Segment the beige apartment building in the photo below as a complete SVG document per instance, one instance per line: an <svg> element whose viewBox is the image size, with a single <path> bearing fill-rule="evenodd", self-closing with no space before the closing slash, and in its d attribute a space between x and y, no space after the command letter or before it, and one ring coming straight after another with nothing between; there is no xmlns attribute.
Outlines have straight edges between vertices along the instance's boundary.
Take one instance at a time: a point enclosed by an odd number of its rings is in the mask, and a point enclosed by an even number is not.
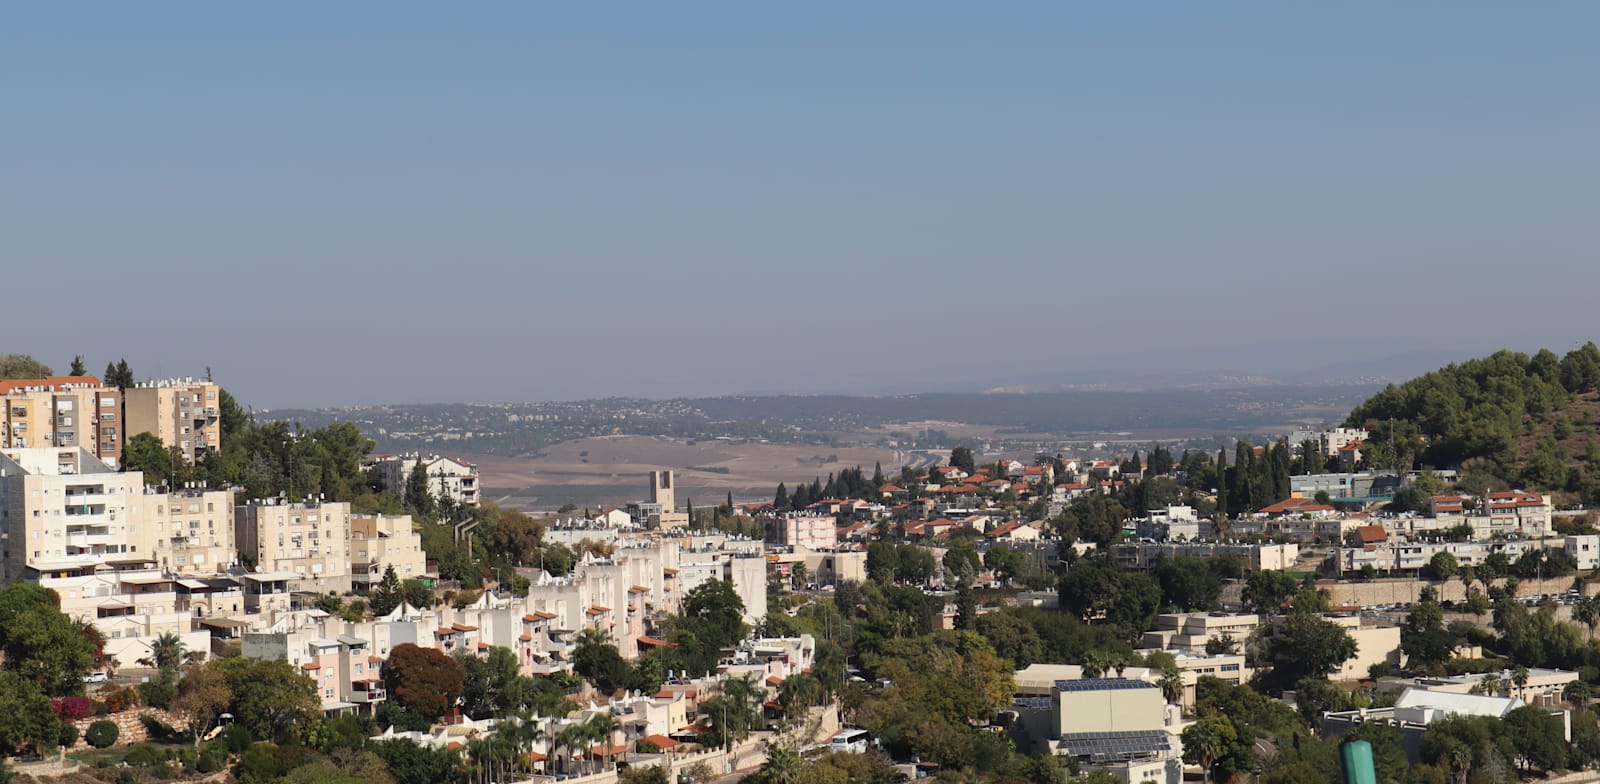
<svg viewBox="0 0 1600 784"><path fill-rule="evenodd" d="M63 376L40 379L0 381L0 397L4 402L4 410L0 412L0 448L81 447L114 468L119 463L124 437L124 429L120 420L122 395L118 389L102 387L100 380L89 376Z"/></svg>
<svg viewBox="0 0 1600 784"><path fill-rule="evenodd" d="M233 490L212 490L201 488L185 488L169 493L150 492L145 496L144 514L154 538L153 558L164 572L200 576L219 573L236 562Z"/></svg>
<svg viewBox="0 0 1600 784"><path fill-rule="evenodd" d="M61 448L40 447L0 449L0 580L33 579L55 573L78 572L86 568L153 561L153 531L142 525L143 477L139 472L119 473L81 447Z"/></svg>
<svg viewBox="0 0 1600 784"><path fill-rule="evenodd" d="M399 580L420 578L424 573L426 558L419 535L415 530L412 518L406 515L355 515L349 519L349 548L352 582L357 588L380 582L386 567L393 566Z"/></svg>
<svg viewBox="0 0 1600 784"><path fill-rule="evenodd" d="M206 453L220 449L219 387L212 382L185 378L141 382L125 392L126 434L152 433L169 447L177 446L187 460L197 460Z"/></svg>
<svg viewBox="0 0 1600 784"><path fill-rule="evenodd" d="M293 589L298 590L346 592L351 589L350 556L350 515L348 503L307 501L292 503L282 499L264 499L237 506L234 515L235 541L241 558L253 557L256 572L292 575Z"/></svg>

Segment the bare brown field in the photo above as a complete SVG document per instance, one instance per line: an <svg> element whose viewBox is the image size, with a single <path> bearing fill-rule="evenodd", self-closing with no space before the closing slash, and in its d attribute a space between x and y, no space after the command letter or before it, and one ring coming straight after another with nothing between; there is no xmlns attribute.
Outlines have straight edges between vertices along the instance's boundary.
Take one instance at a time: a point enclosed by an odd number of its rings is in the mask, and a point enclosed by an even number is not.
<svg viewBox="0 0 1600 784"><path fill-rule="evenodd" d="M536 459L466 454L461 456L478 464L485 494L503 504L529 509L551 508L568 501L581 505L606 505L641 499L645 493L648 471L665 469L676 472L679 501L698 496L707 506L720 502L730 491L738 502L769 498L778 482L793 484L858 465L869 471L880 460L886 473L895 473L904 457L889 449L738 443L710 440L693 442L646 436L604 436L570 441L547 448Z"/></svg>

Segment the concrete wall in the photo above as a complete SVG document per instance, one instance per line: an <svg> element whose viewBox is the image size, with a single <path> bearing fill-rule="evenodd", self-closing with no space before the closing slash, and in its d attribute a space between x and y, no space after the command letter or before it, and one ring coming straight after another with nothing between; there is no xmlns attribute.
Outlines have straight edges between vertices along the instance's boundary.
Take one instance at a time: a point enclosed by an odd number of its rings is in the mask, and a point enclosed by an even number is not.
<svg viewBox="0 0 1600 784"><path fill-rule="evenodd" d="M1336 607L1347 606L1370 606L1419 602L1422 586L1432 585L1438 592L1440 601L1463 601L1466 597L1465 587L1459 579L1437 582L1409 578L1381 579L1369 581L1354 580L1342 581L1318 581L1318 587L1329 591L1331 604ZM1557 593L1562 593L1573 587L1574 577L1519 580L1518 596ZM1481 581L1473 583L1480 591L1485 590ZM1494 581L1494 584L1504 586L1505 579Z"/></svg>

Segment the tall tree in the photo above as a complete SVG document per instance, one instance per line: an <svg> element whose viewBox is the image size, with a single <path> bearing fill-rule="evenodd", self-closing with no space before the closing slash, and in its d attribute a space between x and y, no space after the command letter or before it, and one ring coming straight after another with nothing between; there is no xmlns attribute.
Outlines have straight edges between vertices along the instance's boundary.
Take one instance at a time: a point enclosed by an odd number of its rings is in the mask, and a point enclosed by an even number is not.
<svg viewBox="0 0 1600 784"><path fill-rule="evenodd" d="M178 684L171 711L185 719L197 747L205 734L213 727L227 710L233 698L225 676L211 667L203 665L191 665Z"/></svg>
<svg viewBox="0 0 1600 784"><path fill-rule="evenodd" d="M34 379L47 377L53 375L51 368L29 355L21 354L6 354L0 356L0 380L20 379Z"/></svg>
<svg viewBox="0 0 1600 784"><path fill-rule="evenodd" d="M464 678L461 665L445 653L434 648L422 648L410 643L403 643L392 649L384 668L384 678L390 693L398 704L430 720L436 719L452 706L462 691Z"/></svg>
<svg viewBox="0 0 1600 784"><path fill-rule="evenodd" d="M419 518L425 520L433 520L436 509L436 500L432 494L430 480L423 461L419 458L408 477L405 495L406 506Z"/></svg>
<svg viewBox="0 0 1600 784"><path fill-rule="evenodd" d="M69 375L79 377L87 375L83 355L75 355L71 363Z"/></svg>

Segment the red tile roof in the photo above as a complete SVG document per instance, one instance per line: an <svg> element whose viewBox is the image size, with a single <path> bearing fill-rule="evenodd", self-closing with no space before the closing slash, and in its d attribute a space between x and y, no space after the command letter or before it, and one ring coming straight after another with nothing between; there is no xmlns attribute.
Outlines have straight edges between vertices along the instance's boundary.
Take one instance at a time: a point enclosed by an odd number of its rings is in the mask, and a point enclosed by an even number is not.
<svg viewBox="0 0 1600 784"><path fill-rule="evenodd" d="M24 389L45 387L54 390L66 385L98 387L102 385L100 379L90 376L51 376L46 378L32 379L20 379L0 381L0 395L8 395L15 391Z"/></svg>

